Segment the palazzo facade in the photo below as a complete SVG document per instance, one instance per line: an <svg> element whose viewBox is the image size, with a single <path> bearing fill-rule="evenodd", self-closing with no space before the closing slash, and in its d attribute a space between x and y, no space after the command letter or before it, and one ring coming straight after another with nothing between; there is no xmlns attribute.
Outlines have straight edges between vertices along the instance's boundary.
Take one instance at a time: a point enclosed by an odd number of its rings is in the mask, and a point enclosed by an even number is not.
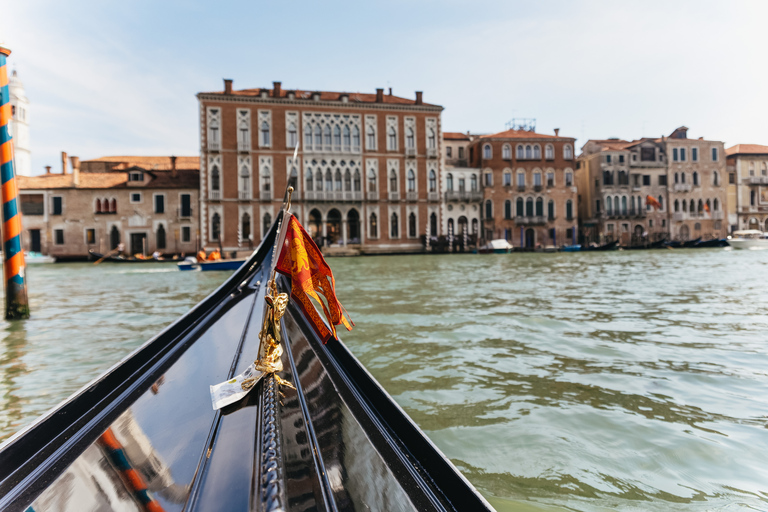
<svg viewBox="0 0 768 512"><path fill-rule="evenodd" d="M293 90L284 90L278 81L271 88L233 90L231 80L224 80L224 91L199 93L200 117L200 206L202 239L206 248L222 247L226 251L248 250L257 245L281 208L284 193L289 183L294 187L291 210L325 252L374 253L422 251L421 236L428 232L438 235L441 227L440 209L441 143L441 106L424 103L420 91L413 100L397 96L378 88L375 94ZM298 143L298 158L292 158Z"/></svg>

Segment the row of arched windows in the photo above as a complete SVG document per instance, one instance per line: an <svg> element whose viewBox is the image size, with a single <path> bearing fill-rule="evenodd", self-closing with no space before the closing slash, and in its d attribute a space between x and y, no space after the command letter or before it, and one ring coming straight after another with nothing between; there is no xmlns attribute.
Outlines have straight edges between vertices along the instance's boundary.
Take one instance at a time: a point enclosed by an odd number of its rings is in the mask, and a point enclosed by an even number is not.
<svg viewBox="0 0 768 512"><path fill-rule="evenodd" d="M516 148L516 160L539 160L542 158L541 147L539 144L518 144ZM507 160L512 160L512 147L509 143L502 146L502 159ZM487 143L483 145L483 159L487 160L493 158L493 150L491 144ZM545 145L544 156L546 160L553 160L555 156L554 146L550 144ZM563 145L563 158L567 160L573 159L573 147L569 144Z"/></svg>
<svg viewBox="0 0 768 512"><path fill-rule="evenodd" d="M674 203L674 212L683 212L700 214L707 213L714 211L719 211L720 205L718 198L714 198L711 202L709 198L705 200L700 199L697 201L693 199L689 201L676 199Z"/></svg>
<svg viewBox="0 0 768 512"><path fill-rule="evenodd" d="M350 169L346 169L342 175L341 169L337 168L334 173L329 167L323 175L322 169L317 169L307 168L305 178L307 191L351 191L360 192L362 188L360 169L354 169L353 173Z"/></svg>
<svg viewBox="0 0 768 512"><path fill-rule="evenodd" d="M454 191L454 177L452 173L447 173L446 178L446 190L450 192ZM470 176L470 191L478 191L478 180L477 175L473 173ZM466 191L466 179L463 177L459 177L457 181L458 181L458 191L462 192Z"/></svg>
<svg viewBox="0 0 768 512"><path fill-rule="evenodd" d="M673 178L675 184L684 184L688 182L687 173L683 172L675 172ZM700 186L700 177L698 172L694 171L691 176L689 183L690 183L694 186ZM719 174L717 171L713 171L712 176L712 183L715 187L720 185Z"/></svg>
<svg viewBox="0 0 768 512"><path fill-rule="evenodd" d="M637 215L641 213L643 206L643 200L641 196L615 196L613 197L609 196L605 198L606 215ZM658 200L662 210L663 208L663 197L659 195Z"/></svg>
<svg viewBox="0 0 768 512"><path fill-rule="evenodd" d="M95 202L95 213L99 214L112 213L117 213L117 206L116 199L113 198L109 199L105 198L103 199L97 198Z"/></svg>
<svg viewBox="0 0 768 512"><path fill-rule="evenodd" d="M515 204L515 213L514 217L544 217L544 198L540 197L528 197L524 199L523 197L517 197ZM547 203L547 210L546 215L549 220L556 219L556 205L554 200L550 199ZM506 199L504 205L504 219L508 220L513 219L512 208L512 200ZM565 202L565 215L567 220L573 219L573 203L570 199ZM485 201L485 218L489 219L493 218L493 203L490 199Z"/></svg>
<svg viewBox="0 0 768 512"><path fill-rule="evenodd" d="M327 124L323 127L318 124L314 126L314 132L312 125L306 124L304 133L305 139L304 144L306 148L313 149L318 151L324 148L329 150L332 148L337 151L359 151L360 145L360 130L358 126L354 125L350 128L347 124L342 127L338 125L331 126ZM290 138L291 129L289 126L289 140Z"/></svg>

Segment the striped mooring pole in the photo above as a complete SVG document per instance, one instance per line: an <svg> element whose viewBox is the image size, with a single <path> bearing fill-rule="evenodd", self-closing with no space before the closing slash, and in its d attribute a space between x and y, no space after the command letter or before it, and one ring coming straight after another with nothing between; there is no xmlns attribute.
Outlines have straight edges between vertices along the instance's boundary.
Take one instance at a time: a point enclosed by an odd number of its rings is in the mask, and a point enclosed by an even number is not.
<svg viewBox="0 0 768 512"><path fill-rule="evenodd" d="M9 320L30 318L25 271L24 255L21 245L21 214L18 207L18 190L13 161L14 154L12 137L10 131L10 123L12 118L6 61L11 52L7 47L0 45L0 176L3 219L2 235L3 243L6 312L5 318Z"/></svg>

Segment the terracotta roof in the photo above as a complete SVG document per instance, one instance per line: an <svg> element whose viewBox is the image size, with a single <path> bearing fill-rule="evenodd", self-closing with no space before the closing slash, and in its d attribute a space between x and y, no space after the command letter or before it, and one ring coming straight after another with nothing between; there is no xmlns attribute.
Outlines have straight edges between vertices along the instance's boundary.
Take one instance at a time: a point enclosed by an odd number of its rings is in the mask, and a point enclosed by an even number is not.
<svg viewBox="0 0 768 512"><path fill-rule="evenodd" d="M97 162L118 163L111 169L116 170L123 170L134 166L149 170L171 170L171 162L169 156L109 156L84 161L80 163L93 163ZM180 156L176 158L176 165L177 169L199 169L199 156Z"/></svg>
<svg viewBox="0 0 768 512"><path fill-rule="evenodd" d="M466 133L458 132L443 132L443 139L446 140L466 140L466 141L470 140L470 138Z"/></svg>
<svg viewBox="0 0 768 512"><path fill-rule="evenodd" d="M542 138L549 139L574 139L571 137L557 135L541 134L525 130L507 130L495 134L483 136L479 138L500 138L523 139L538 139Z"/></svg>
<svg viewBox="0 0 768 512"><path fill-rule="evenodd" d="M755 144L739 144L726 149L726 155L729 156L739 154L768 154L768 146L761 145Z"/></svg>
<svg viewBox="0 0 768 512"><path fill-rule="evenodd" d="M151 189L165 189L169 188L188 189L199 189L199 171L195 169L178 169L176 178L172 176L170 171L150 171L146 173L153 178L144 185L128 187L128 172L115 171L106 173L84 172L79 173L79 183L77 189L106 189L110 188ZM38 176L17 176L19 188L23 190L38 189L61 189L74 188L72 174L56 174L52 173Z"/></svg>
<svg viewBox="0 0 768 512"><path fill-rule="evenodd" d="M283 99L287 98L289 92L295 93L295 99L303 99L311 101L313 93L320 93L320 101L339 101L342 95L349 95L349 103L376 103L376 93L354 93L348 92L314 91L286 89L281 89L279 97ZM260 95L262 91L266 91L268 98L273 98L273 89L267 88L255 88L251 89L233 90L231 95L238 96L250 96L255 97ZM383 104L415 105L417 100L386 94L383 95ZM203 92L199 94L208 94L225 95L224 91L214 91L210 92ZM425 103L421 105L432 107L440 107L440 105Z"/></svg>

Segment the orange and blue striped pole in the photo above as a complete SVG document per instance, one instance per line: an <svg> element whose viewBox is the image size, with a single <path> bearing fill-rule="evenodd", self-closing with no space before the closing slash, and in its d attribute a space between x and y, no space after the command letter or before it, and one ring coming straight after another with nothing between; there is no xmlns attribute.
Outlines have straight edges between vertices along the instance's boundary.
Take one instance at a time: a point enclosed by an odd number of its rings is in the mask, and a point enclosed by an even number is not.
<svg viewBox="0 0 768 512"><path fill-rule="evenodd" d="M2 232L3 242L6 312L5 318L9 320L29 318L29 308L25 272L24 254L21 245L21 213L18 207L18 189L13 162L14 151L10 128L12 116L6 66L6 59L11 53L10 49L0 45L0 175L3 222Z"/></svg>

